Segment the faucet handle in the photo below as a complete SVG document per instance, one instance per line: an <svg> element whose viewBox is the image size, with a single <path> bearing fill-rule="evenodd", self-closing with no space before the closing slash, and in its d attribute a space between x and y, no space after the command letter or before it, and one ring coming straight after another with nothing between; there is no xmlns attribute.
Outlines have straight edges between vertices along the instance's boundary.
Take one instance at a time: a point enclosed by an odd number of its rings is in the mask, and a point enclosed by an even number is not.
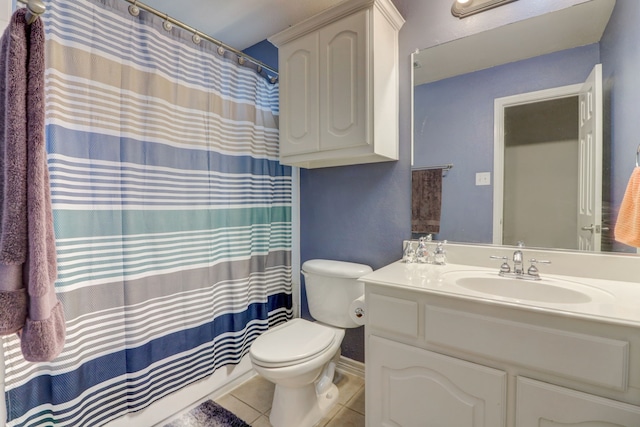
<svg viewBox="0 0 640 427"><path fill-rule="evenodd" d="M539 278L539 271L535 264L551 264L551 261L545 260L539 260L531 258L529 261L531 264L527 272L528 274L537 278Z"/></svg>
<svg viewBox="0 0 640 427"><path fill-rule="evenodd" d="M517 243L517 247L521 249L525 247L525 242L523 241L518 241Z"/></svg>
<svg viewBox="0 0 640 427"><path fill-rule="evenodd" d="M489 257L492 259L499 259L503 260L503 262L500 267L500 273L508 273L512 270L511 269L508 263L508 257L506 256L497 256L493 255Z"/></svg>
<svg viewBox="0 0 640 427"><path fill-rule="evenodd" d="M532 264L532 265L537 263L542 264L551 264L551 261L545 260L538 260L533 258L528 261Z"/></svg>

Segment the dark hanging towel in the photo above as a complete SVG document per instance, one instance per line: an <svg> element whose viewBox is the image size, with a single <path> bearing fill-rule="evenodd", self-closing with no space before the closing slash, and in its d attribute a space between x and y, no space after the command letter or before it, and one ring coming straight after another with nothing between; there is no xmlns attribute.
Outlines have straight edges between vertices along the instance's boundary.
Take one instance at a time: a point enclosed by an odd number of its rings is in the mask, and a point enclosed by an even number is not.
<svg viewBox="0 0 640 427"><path fill-rule="evenodd" d="M438 168L436 169L429 169L412 171L412 233L416 234L439 233L440 227L441 206L442 194L442 183L443 169Z"/></svg>
<svg viewBox="0 0 640 427"><path fill-rule="evenodd" d="M65 343L65 320L63 308L56 295L55 282L57 275L57 264L46 150L45 131L45 34L43 22L39 19L28 26L25 9L17 9L0 39L0 79L5 79L0 85L0 148L0 257L0 335L19 334L24 359L33 362L51 361L58 356Z"/></svg>

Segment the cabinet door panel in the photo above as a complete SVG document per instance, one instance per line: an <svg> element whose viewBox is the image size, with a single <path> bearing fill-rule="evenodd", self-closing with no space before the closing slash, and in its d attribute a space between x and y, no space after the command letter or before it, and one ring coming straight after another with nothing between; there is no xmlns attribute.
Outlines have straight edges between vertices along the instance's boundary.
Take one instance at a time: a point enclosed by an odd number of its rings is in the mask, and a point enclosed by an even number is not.
<svg viewBox="0 0 640 427"><path fill-rule="evenodd" d="M416 426L496 427L505 426L506 373L500 371L374 336L370 336L367 357L367 425L372 426L396 426L409 427Z"/></svg>
<svg viewBox="0 0 640 427"><path fill-rule="evenodd" d="M635 427L640 426L640 407L599 397L522 377L517 378L516 427Z"/></svg>
<svg viewBox="0 0 640 427"><path fill-rule="evenodd" d="M368 83L370 70L367 64L367 35L369 10L365 10L331 24L320 31L320 59L321 69L320 92L320 146L322 150L341 149L369 144L369 137L367 125L367 108L369 101Z"/></svg>
<svg viewBox="0 0 640 427"><path fill-rule="evenodd" d="M319 37L317 33L313 33L292 42L284 46L279 51L280 83L280 106L282 113L280 117L280 154L284 156L316 152L319 148L318 93L318 43Z"/></svg>

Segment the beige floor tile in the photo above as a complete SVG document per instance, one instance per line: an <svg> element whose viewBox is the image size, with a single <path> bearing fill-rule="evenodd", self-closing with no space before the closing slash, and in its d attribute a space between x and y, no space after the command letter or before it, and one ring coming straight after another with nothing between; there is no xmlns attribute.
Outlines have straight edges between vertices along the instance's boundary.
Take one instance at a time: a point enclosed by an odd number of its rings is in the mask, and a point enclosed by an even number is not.
<svg viewBox="0 0 640 427"><path fill-rule="evenodd" d="M218 404L230 411L243 420L247 423L250 424L257 420L262 414L247 404L241 401L237 398L230 394L228 394L216 400Z"/></svg>
<svg viewBox="0 0 640 427"><path fill-rule="evenodd" d="M348 408L344 407L338 412L338 414L332 418L326 426L327 427L365 427L365 416Z"/></svg>
<svg viewBox="0 0 640 427"><path fill-rule="evenodd" d="M254 427L272 427L268 419L271 407L275 385L260 376L256 376L215 401L222 406L231 411L246 422ZM364 396L364 379L354 375L345 373L338 373L334 381L340 391L338 402L324 418L316 424L316 427L359 427L364 426L365 401Z"/></svg>
<svg viewBox="0 0 640 427"><path fill-rule="evenodd" d="M363 385L348 402L345 406L363 415L365 414L365 389Z"/></svg>
<svg viewBox="0 0 640 427"><path fill-rule="evenodd" d="M350 374L343 373L339 373L334 380L334 382L338 387L340 394L338 399L338 403L342 405L346 404L364 384L364 379Z"/></svg>
<svg viewBox="0 0 640 427"><path fill-rule="evenodd" d="M258 411L263 414L271 408L275 386L274 384L260 376L256 376L236 388L229 393L243 402L249 405Z"/></svg>
<svg viewBox="0 0 640 427"><path fill-rule="evenodd" d="M336 416L341 409L343 409L343 406L339 404L336 404L329 412L326 416L321 419L318 423L316 423L314 427L323 427L327 425L331 420L332 418Z"/></svg>
<svg viewBox="0 0 640 427"><path fill-rule="evenodd" d="M252 427L272 427L267 416L263 415L251 424Z"/></svg>

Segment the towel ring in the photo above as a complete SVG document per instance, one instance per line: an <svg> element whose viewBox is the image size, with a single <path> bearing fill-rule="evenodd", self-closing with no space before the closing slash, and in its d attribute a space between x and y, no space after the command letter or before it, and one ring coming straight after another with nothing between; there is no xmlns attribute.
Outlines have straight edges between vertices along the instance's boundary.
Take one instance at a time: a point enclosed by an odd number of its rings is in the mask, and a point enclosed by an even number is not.
<svg viewBox="0 0 640 427"><path fill-rule="evenodd" d="M636 167L640 167L640 146L639 144L637 149L636 156Z"/></svg>

